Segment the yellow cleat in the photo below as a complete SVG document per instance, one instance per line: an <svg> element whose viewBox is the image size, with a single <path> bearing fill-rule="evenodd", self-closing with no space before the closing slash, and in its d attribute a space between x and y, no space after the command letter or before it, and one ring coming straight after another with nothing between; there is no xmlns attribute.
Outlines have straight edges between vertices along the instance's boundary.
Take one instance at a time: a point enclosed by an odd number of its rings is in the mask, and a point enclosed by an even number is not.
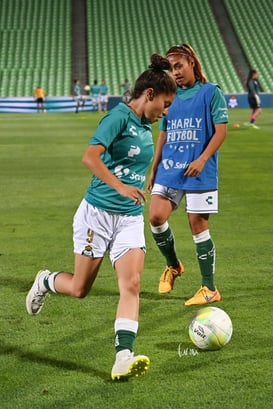
<svg viewBox="0 0 273 409"><path fill-rule="evenodd" d="M162 274L160 278L159 287L159 293L164 294L169 293L173 288L175 278L181 276L184 271L184 267L182 263L179 260L179 267L175 268L172 266L167 266Z"/></svg>
<svg viewBox="0 0 273 409"><path fill-rule="evenodd" d="M185 304L186 306L195 305L199 305L212 303L221 300L221 296L216 287L214 291L209 290L207 286L202 286L196 293L193 297L186 301Z"/></svg>
<svg viewBox="0 0 273 409"><path fill-rule="evenodd" d="M145 374L149 368L150 362L149 358L144 355L140 355L134 356L133 352L128 354L129 355L119 359L117 359L112 369L111 376L112 380L121 380L119 381L125 380L131 377L138 377Z"/></svg>

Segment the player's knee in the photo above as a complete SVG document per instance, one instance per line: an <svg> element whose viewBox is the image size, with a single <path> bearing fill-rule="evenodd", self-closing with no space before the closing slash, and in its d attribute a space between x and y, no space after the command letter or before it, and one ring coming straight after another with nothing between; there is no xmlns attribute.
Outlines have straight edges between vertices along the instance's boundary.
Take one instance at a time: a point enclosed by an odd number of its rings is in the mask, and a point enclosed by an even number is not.
<svg viewBox="0 0 273 409"><path fill-rule="evenodd" d="M73 297L81 299L86 297L88 293L88 291L84 288L77 288L72 290L72 294L71 294Z"/></svg>
<svg viewBox="0 0 273 409"><path fill-rule="evenodd" d="M128 291L133 295L135 296L139 294L140 290L140 287L139 282L132 282L130 286L128 287Z"/></svg>
<svg viewBox="0 0 273 409"><path fill-rule="evenodd" d="M164 217L159 214L157 214L151 213L149 216L149 220L151 225L155 227L161 226L161 225L165 223L165 221L166 221Z"/></svg>
<svg viewBox="0 0 273 409"><path fill-rule="evenodd" d="M190 214L189 217L189 222L192 234L195 235L200 233L208 229L208 223L209 215L207 214L201 214L203 215L195 214Z"/></svg>
<svg viewBox="0 0 273 409"><path fill-rule="evenodd" d="M139 294L140 288L140 279L138 274L134 275L132 275L126 285L127 292L128 292L135 295L138 294Z"/></svg>

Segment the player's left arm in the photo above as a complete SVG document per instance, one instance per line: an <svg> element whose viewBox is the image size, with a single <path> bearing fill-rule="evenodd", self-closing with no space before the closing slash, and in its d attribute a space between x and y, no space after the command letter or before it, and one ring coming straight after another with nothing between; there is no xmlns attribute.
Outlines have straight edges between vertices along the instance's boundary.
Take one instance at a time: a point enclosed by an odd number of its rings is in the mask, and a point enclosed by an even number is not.
<svg viewBox="0 0 273 409"><path fill-rule="evenodd" d="M220 89L216 87L212 100L211 105L211 111L214 124L215 131L208 144L200 156L195 160L190 163L188 168L186 172L185 171L185 176L198 176L202 171L206 163L211 156L220 148L224 141L226 137L227 133L228 111L227 105L224 97Z"/></svg>
<svg viewBox="0 0 273 409"><path fill-rule="evenodd" d="M215 132L209 143L206 148L199 157L199 158L191 162L186 172L185 171L185 176L198 176L202 171L207 161L220 147L224 141L226 137L227 131L227 125L226 123L222 123L220 124L216 124L215 127Z"/></svg>

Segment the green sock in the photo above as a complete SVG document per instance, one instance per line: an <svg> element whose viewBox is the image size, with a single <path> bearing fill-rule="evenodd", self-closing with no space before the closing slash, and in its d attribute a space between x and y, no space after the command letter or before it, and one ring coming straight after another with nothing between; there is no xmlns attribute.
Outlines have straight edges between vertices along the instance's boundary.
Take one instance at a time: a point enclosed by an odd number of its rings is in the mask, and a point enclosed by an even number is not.
<svg viewBox="0 0 273 409"><path fill-rule="evenodd" d="M133 345L136 337L136 335L134 332L126 330L118 330L115 335L115 344L116 352L118 352L125 349L129 349L132 353L133 349Z"/></svg>
<svg viewBox="0 0 273 409"><path fill-rule="evenodd" d="M153 237L160 251L165 258L166 260L166 264L169 266L178 267L179 265L179 261L176 254L175 248L174 237L171 229L168 227L164 232L160 233L156 233L152 232Z"/></svg>
<svg viewBox="0 0 273 409"><path fill-rule="evenodd" d="M207 286L211 291L215 290L214 282L215 264L215 249L213 241L212 242L211 238L208 240L200 243L196 243L197 256L201 272L202 278L202 286Z"/></svg>

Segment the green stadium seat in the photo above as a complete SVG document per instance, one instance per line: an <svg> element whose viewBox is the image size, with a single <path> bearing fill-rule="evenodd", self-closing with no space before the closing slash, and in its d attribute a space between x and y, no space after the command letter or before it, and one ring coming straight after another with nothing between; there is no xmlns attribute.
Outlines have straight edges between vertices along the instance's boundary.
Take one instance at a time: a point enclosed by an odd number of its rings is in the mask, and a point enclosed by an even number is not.
<svg viewBox="0 0 273 409"><path fill-rule="evenodd" d="M251 6L248 0L241 0L238 4L238 0L224 0L227 11L239 38L241 44L245 52L251 67L259 71L259 82L261 85L264 92L272 92L273 90L272 70L273 52L272 44L273 32L272 20L273 10L273 3L266 0L260 0L259 2L255 2L255 13L250 12Z"/></svg>
<svg viewBox="0 0 273 409"><path fill-rule="evenodd" d="M50 1L42 0L30 4L29 0L1 0L0 8L1 12L0 16L1 50L0 73L2 73L2 80L0 84L0 95L11 96L32 96L34 88L38 83L46 89L49 95L66 95L70 93L71 70L71 52L70 48L71 40L71 2L67 0ZM62 71L64 61L69 61L69 70ZM64 73L56 78L54 71L57 69ZM3 76L3 72L9 72L9 77ZM41 76L45 69L46 75ZM47 76L52 74L52 80ZM18 79L25 78L25 81ZM49 72L47 66L51 69ZM14 83L13 76L16 80Z"/></svg>
<svg viewBox="0 0 273 409"><path fill-rule="evenodd" d="M174 0L170 2L163 0L114 0L86 0L86 5L88 60L88 76L90 85L96 78L99 82L104 78L110 88L110 94L119 96L122 92L121 84L127 77L132 85L139 74L149 66L150 55L156 52L164 54L171 45L187 42L193 46L199 55L208 80L219 84L225 93L238 93L245 92L245 84L241 83L212 12L209 0L195 0L193 4L187 0ZM72 24L71 20L72 0L58 0L54 1L42 0L31 2L30 8L30 0L1 0L0 7L1 58L0 63L0 96L32 96L34 88L38 83L45 88L47 94L52 96L71 95L71 46ZM226 7L228 14L251 66L258 69L260 74L259 79L264 92L273 92L272 73L273 49L271 45L273 32L272 23L273 4L267 0L256 1L252 0L222 0ZM255 14L249 12L252 2L255 6ZM166 25L166 16L176 24ZM177 24L177 16L181 16L181 21Z"/></svg>
<svg viewBox="0 0 273 409"><path fill-rule="evenodd" d="M120 0L110 3L106 0L87 0L88 38L88 55L90 61L95 62L89 64L89 73L90 83L95 79L99 80L105 78L110 87L111 94L121 94L121 84L126 77L133 82L140 73L147 68L151 54L157 52L164 54L171 45L183 42L188 42L192 44L199 54L205 71L210 81L218 83L225 92L244 92L244 88L239 79L218 28L208 0L195 0L194 7L186 0L173 0L169 2L158 0L155 8L153 3L142 0L135 2ZM181 19L181 24L176 24L166 27L165 15L171 20L176 21L182 10L188 18ZM101 29L101 20L103 23L104 30ZM196 14L196 10L202 10L202 12Z"/></svg>

